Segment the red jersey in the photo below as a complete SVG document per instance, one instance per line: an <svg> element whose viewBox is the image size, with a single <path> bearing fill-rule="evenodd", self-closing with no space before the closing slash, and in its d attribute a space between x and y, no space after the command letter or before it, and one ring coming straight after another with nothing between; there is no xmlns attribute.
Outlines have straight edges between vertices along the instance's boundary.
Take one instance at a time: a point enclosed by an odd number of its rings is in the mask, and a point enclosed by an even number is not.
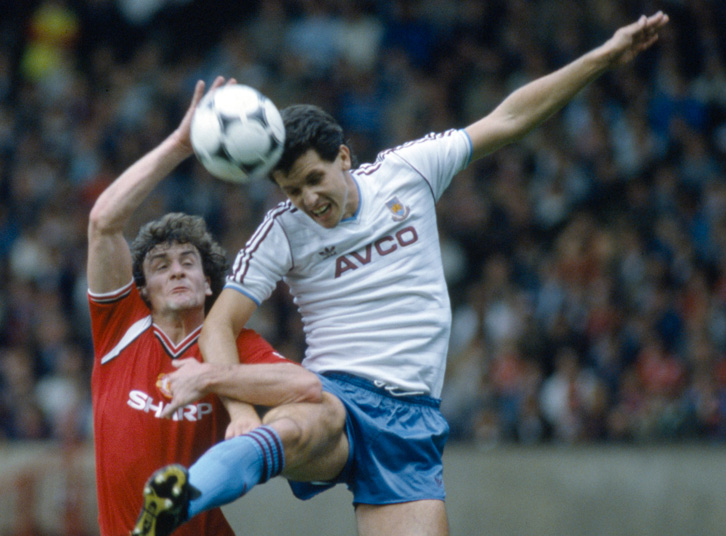
<svg viewBox="0 0 726 536"><path fill-rule="evenodd" d="M146 480L158 468L173 463L189 466L210 447L223 438L229 420L227 412L217 397L210 395L177 411L172 419L161 419L159 415L167 401L156 385L160 374L174 371L172 359L193 357L201 361L198 339L202 325L176 345L152 321L149 310L133 282L115 292L101 295L88 292L95 358L92 379L92 390L97 492L101 536L126 536L134 525L143 503L142 493ZM175 536L235 536L219 508L195 517L175 531ZM253 331L245 329L237 340L242 362L249 363L275 363L285 361L263 338Z"/></svg>

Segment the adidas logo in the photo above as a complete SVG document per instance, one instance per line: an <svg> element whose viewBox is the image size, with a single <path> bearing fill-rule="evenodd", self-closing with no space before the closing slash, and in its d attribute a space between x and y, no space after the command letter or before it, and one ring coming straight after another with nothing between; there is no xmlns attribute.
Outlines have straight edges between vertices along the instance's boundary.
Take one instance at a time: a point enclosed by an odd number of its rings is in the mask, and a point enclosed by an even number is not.
<svg viewBox="0 0 726 536"><path fill-rule="evenodd" d="M321 251L317 253L324 259L326 259L336 254L335 246L330 246L332 247L326 247Z"/></svg>

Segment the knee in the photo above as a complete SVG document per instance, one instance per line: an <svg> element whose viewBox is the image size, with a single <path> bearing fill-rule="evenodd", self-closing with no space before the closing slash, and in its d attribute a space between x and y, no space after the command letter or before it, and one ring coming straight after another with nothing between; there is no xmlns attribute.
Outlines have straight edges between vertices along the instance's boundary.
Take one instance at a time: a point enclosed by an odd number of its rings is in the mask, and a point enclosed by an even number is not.
<svg viewBox="0 0 726 536"><path fill-rule="evenodd" d="M273 428L279 435L286 453L301 451L305 449L306 445L310 443L315 435L315 429L319 425L312 414L298 408L298 404L280 406L272 409L266 413L262 420L263 425Z"/></svg>
<svg viewBox="0 0 726 536"><path fill-rule="evenodd" d="M272 427L276 430L282 441L285 452L289 453L292 451L302 450L312 436L310 429L311 423L302 422L298 419L287 416L280 416L272 420L268 423L264 422L262 423Z"/></svg>
<svg viewBox="0 0 726 536"><path fill-rule="evenodd" d="M320 403L300 403L283 405L270 409L265 415L262 421L264 425L273 427L281 437L286 450L293 449L307 449L314 445L318 446L335 441L344 434L346 413L342 403L334 396L324 392Z"/></svg>

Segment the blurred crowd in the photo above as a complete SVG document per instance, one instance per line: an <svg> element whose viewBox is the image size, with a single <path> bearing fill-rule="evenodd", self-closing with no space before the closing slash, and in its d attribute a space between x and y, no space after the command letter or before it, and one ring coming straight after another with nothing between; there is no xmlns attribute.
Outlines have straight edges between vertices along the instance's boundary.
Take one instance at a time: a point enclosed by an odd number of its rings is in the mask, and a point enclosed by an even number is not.
<svg viewBox="0 0 726 536"><path fill-rule="evenodd" d="M488 446L500 443L726 441L726 37L726 4L718 0L447 0L263 0L259 1L149 0L0 0L0 391L0 440L37 439L82 440L91 439L89 382L92 359L85 276L87 215L96 196L123 170L172 131L190 101L195 81L221 74L260 89L280 107L301 101L321 105L339 119L360 162L371 161L378 151L431 132L467 125L487 113L516 87L553 70L606 40L620 26L662 8L672 19L659 43L629 66L607 74L524 141L501 150L460 174L439 204L439 225L455 320L442 407L452 426L452 439ZM239 187L210 178L192 158L162 184L128 229L131 238L140 224L169 210L203 215L232 258L266 210L281 199L275 187L266 181ZM255 327L289 357L300 359L304 351L299 317L283 288L256 314Z"/></svg>

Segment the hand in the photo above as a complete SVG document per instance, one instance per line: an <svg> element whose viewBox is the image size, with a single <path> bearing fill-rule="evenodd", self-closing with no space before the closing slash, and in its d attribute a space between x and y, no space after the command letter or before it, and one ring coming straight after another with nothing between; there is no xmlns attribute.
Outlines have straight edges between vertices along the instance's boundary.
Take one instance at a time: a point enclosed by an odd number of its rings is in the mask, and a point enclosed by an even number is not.
<svg viewBox="0 0 726 536"><path fill-rule="evenodd" d="M612 66L617 66L625 64L633 60L638 54L647 49L657 41L659 37L658 33L669 21L669 17L661 11L660 11L650 17L643 15L636 22L618 29L612 38L604 44L604 47L610 47L610 58Z"/></svg>
<svg viewBox="0 0 726 536"><path fill-rule="evenodd" d="M170 418L176 410L188 404L195 402L207 394L204 388L204 373L208 371L210 365L200 362L193 358L186 358L172 363L178 370L164 376L161 380L166 391L171 394L172 400L166 405L161 414L162 418Z"/></svg>
<svg viewBox="0 0 726 536"><path fill-rule="evenodd" d="M177 128L174 134L181 145L190 152L192 151L190 135L192 118L197 106L205 94L205 85L204 81L200 80L196 84L191 103L184 116L180 124ZM218 76L214 81L209 91L210 92L225 84L233 84L237 81L233 78L226 81L224 77Z"/></svg>
<svg viewBox="0 0 726 536"><path fill-rule="evenodd" d="M226 430L225 439L230 439L249 432L255 428L261 425L261 421L256 411L252 405L234 400L224 399L225 406L230 416L231 421Z"/></svg>

